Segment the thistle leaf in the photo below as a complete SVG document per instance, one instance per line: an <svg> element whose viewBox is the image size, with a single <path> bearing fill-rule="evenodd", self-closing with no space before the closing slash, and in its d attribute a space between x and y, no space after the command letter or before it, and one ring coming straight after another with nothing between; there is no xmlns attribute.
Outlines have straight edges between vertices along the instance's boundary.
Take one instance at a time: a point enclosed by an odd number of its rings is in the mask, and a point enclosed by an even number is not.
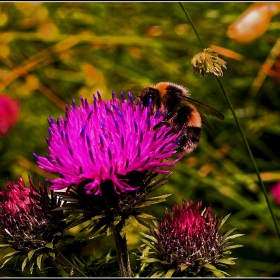
<svg viewBox="0 0 280 280"><path fill-rule="evenodd" d="M224 234L222 238L223 238L224 241L232 232L236 230L236 228L234 228L228 231L228 232Z"/></svg>
<svg viewBox="0 0 280 280"><path fill-rule="evenodd" d="M164 199L157 199L159 200L147 201L146 201L142 203L135 206L135 208L141 208L149 206L160 203L161 202L167 201Z"/></svg>
<svg viewBox="0 0 280 280"><path fill-rule="evenodd" d="M156 258L146 258L142 260L144 261L143 262L147 263L160 262L160 260Z"/></svg>
<svg viewBox="0 0 280 280"><path fill-rule="evenodd" d="M22 263L22 273L24 271L25 267L29 260L28 256L27 255Z"/></svg>
<svg viewBox="0 0 280 280"><path fill-rule="evenodd" d="M36 251L37 250L32 250L30 251L29 251L27 255L29 259L30 261L31 259Z"/></svg>
<svg viewBox="0 0 280 280"><path fill-rule="evenodd" d="M142 232L140 232L140 234L148 239L149 239L154 242L157 243L157 239L153 236L146 234Z"/></svg>
<svg viewBox="0 0 280 280"><path fill-rule="evenodd" d="M229 236L225 239L228 240L233 239L239 237L244 236L244 234L237 234Z"/></svg>
<svg viewBox="0 0 280 280"><path fill-rule="evenodd" d="M135 218L138 222L139 223L149 229L150 228L150 224L149 224L143 219L137 216L135 216Z"/></svg>
<svg viewBox="0 0 280 280"><path fill-rule="evenodd" d="M70 222L66 228L66 230L70 229L87 221L88 221L88 218L84 217L80 217L82 218L79 218L73 222Z"/></svg>
<svg viewBox="0 0 280 280"><path fill-rule="evenodd" d="M30 268L30 272L32 275L34 267L34 263L33 262Z"/></svg>
<svg viewBox="0 0 280 280"><path fill-rule="evenodd" d="M0 269L3 268L6 263L12 259L13 259L13 256L5 260L0 268Z"/></svg>
<svg viewBox="0 0 280 280"><path fill-rule="evenodd" d="M18 251L14 251L12 252L11 252L7 254L3 257L3 259L14 255L17 254L21 253Z"/></svg>
<svg viewBox="0 0 280 280"><path fill-rule="evenodd" d="M233 265L236 263L232 260L237 258L229 258L227 259L221 259L216 262L219 263L220 263L228 265Z"/></svg>
<svg viewBox="0 0 280 280"><path fill-rule="evenodd" d="M151 248L155 250L156 251L158 251L156 247L149 242L149 241L145 239L141 239L141 241Z"/></svg>
<svg viewBox="0 0 280 280"><path fill-rule="evenodd" d="M172 195L170 194L166 194L164 195L159 196L148 198L145 199L151 201L153 200L164 199L165 199L170 196Z"/></svg>
<svg viewBox="0 0 280 280"><path fill-rule="evenodd" d="M152 278L161 277L164 273L164 271L159 271L155 272L153 275L149 276Z"/></svg>
<svg viewBox="0 0 280 280"><path fill-rule="evenodd" d="M104 233L98 234L108 225L104 224L102 226L102 223L100 223L94 227L86 236L86 238L91 239L92 239L103 234Z"/></svg>
<svg viewBox="0 0 280 280"><path fill-rule="evenodd" d="M140 217L140 218L153 220L157 218L153 216L145 213L140 213L136 215L138 216L136 217Z"/></svg>
<svg viewBox="0 0 280 280"><path fill-rule="evenodd" d="M176 270L174 269L169 269L165 276L167 279L167 277L171 277Z"/></svg>
<svg viewBox="0 0 280 280"><path fill-rule="evenodd" d="M41 263L43 255L44 254L40 254L37 258L36 261L37 266L39 269L40 271L41 269Z"/></svg>
<svg viewBox="0 0 280 280"><path fill-rule="evenodd" d="M135 227L136 228L141 229L141 225L133 215L130 215L126 221L126 223L127 223Z"/></svg>
<svg viewBox="0 0 280 280"><path fill-rule="evenodd" d="M225 251L236 248L242 247L245 245L230 245L232 246L228 246L221 250L224 251L225 249Z"/></svg>
<svg viewBox="0 0 280 280"><path fill-rule="evenodd" d="M0 249L3 248L11 247L11 245L9 244L0 244Z"/></svg>
<svg viewBox="0 0 280 280"><path fill-rule="evenodd" d="M181 265L180 270L183 271L187 269L189 267L186 265Z"/></svg>
<svg viewBox="0 0 280 280"><path fill-rule="evenodd" d="M229 214L222 219L219 227L218 230L222 229L221 228L229 217L231 215Z"/></svg>
<svg viewBox="0 0 280 280"><path fill-rule="evenodd" d="M48 248L52 249L53 247L53 243L49 243L44 246L47 248Z"/></svg>
<svg viewBox="0 0 280 280"><path fill-rule="evenodd" d="M214 266L210 264L206 264L202 266L204 267L208 270L212 272L215 277L225 277L225 276L222 271L221 271Z"/></svg>

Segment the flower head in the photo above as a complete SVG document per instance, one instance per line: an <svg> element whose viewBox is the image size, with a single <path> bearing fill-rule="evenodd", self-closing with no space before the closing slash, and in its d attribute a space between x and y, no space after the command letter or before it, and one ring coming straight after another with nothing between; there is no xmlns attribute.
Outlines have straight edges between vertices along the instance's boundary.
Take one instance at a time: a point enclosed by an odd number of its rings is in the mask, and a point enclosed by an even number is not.
<svg viewBox="0 0 280 280"><path fill-rule="evenodd" d="M46 248L46 245L54 242L54 236L61 232L60 223L61 216L60 212L52 212L51 210L59 206L59 203L54 196L49 197L46 186L38 182L38 190L35 186L31 179L29 178L30 187L26 186L24 181L21 176L16 184L9 181L6 184L8 190L1 190L2 202L0 202L1 213L0 214L0 233L8 243L9 246L16 250L20 254L26 255L32 250L36 250L34 258L51 249L49 245Z"/></svg>
<svg viewBox="0 0 280 280"><path fill-rule="evenodd" d="M197 54L192 58L191 63L192 66L195 74L199 74L204 77L208 75L208 73L212 73L216 76L223 76L223 74L222 67L226 69L226 62L218 57L218 53L214 50L210 48L206 48L201 52Z"/></svg>
<svg viewBox="0 0 280 280"><path fill-rule="evenodd" d="M7 95L5 94L1 94L0 97L0 135L4 135L14 126L18 119L19 115L19 103Z"/></svg>
<svg viewBox="0 0 280 280"><path fill-rule="evenodd" d="M176 276L206 276L209 271L216 275L220 275L225 272L220 271L214 266L225 261L221 259L227 258L223 254L227 245L226 240L222 235L218 233L222 221L215 215L211 217L211 206L207 207L204 211L201 210L202 204L201 200L196 206L192 199L188 206L183 199L183 206L181 210L176 202L174 203L173 212L173 216L171 216L168 210L165 210L164 217L159 220L157 226L152 233L153 236L145 235L153 242L151 246L155 251L151 252L149 257L153 258L163 266L159 269L166 273L170 273ZM227 260L226 264L234 264L231 258ZM144 242L149 245L148 241Z"/></svg>
<svg viewBox="0 0 280 280"><path fill-rule="evenodd" d="M1 190L0 194L3 198L3 202L0 202L1 214L0 224L1 234L14 245L15 249L19 249L22 247L26 247L29 242L34 243L30 246L36 246L33 239L36 235L36 240L40 240L43 238L37 238L45 232L46 227L57 226L57 221L50 223L55 214L50 211L55 208L54 200L50 198L45 185L39 183L39 189L37 189L31 179L29 178L30 187L26 187L24 180L20 177L17 183L7 182L7 190Z"/></svg>
<svg viewBox="0 0 280 280"><path fill-rule="evenodd" d="M141 180L136 185L132 186L129 181L129 177L136 172L141 174L150 171L157 173L170 173L162 168L173 166L176 160L172 162L164 161L176 152L179 134L172 134L169 128L164 125L155 131L151 128L165 118L159 113L151 117L150 107L144 108L140 101L134 102L131 93L128 94L129 99L125 100L123 92L119 100L113 92L111 100L103 101L99 93L97 99L94 95L93 104L88 103L87 99L80 98L81 103L78 107L73 99L70 109L66 105L66 117L55 120L50 116L49 121L49 130L50 136L47 140L50 154L45 157L35 155L41 168L49 172L55 172L59 174L60 178L48 181L52 184L51 190L59 190L83 184L88 194L103 195L104 186L109 183L113 184L114 189L117 194L138 189L141 184Z"/></svg>

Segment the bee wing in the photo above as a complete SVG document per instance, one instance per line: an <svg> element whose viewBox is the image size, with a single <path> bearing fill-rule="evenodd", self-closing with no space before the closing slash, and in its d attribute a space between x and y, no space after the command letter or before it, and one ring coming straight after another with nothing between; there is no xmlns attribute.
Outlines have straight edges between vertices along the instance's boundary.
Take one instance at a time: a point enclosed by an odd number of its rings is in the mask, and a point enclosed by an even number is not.
<svg viewBox="0 0 280 280"><path fill-rule="evenodd" d="M199 113L216 117L222 120L224 120L224 115L223 115L215 109L214 108L204 104L204 103L198 101L187 96L181 95L177 95L181 98L187 101L191 104L195 106Z"/></svg>

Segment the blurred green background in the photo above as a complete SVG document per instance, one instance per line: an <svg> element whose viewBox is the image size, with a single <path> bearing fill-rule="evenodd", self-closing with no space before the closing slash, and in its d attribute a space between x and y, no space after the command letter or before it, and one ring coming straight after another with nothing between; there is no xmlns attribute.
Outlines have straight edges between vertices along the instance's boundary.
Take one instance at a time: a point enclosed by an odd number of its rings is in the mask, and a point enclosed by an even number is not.
<svg viewBox="0 0 280 280"><path fill-rule="evenodd" d="M243 248L233 249L232 257L237 257L236 264L224 270L234 277L261 277L280 276L280 242L243 140L215 76L204 78L194 75L190 63L191 58L202 49L197 37L178 3L144 3L52 2L2 3L0 5L0 91L20 101L20 118L11 130L0 138L0 183L3 188L6 180L16 181L20 174L26 181L29 174L34 181L51 176L38 168L33 153L43 156L49 151L45 139L48 135L48 125L47 118L51 115L55 119L64 114L65 104L70 104L74 97L78 105L80 95L92 101L92 94L99 90L105 100L111 97L111 90L129 92L136 96L143 87L162 81L169 81L186 86L190 91L192 97L215 108L226 116L224 121L208 118L216 132L204 127L200 145L193 153L185 157L173 168L169 183L156 192L172 194L166 202L147 210L151 215L163 216L164 207L172 208L175 200L181 205L181 200L202 200L204 206L212 205L213 212L220 216L231 215L225 225L226 229L237 228L237 232L246 235L235 240L235 244L244 244ZM227 61L227 68L221 81L236 111L267 189L274 183L280 180L280 89L279 40L280 21L279 12L272 15L265 33L249 43L243 44L228 37L227 30L252 3L232 2L183 2L206 47L216 48L221 58ZM93 254L105 251L115 244L111 236L97 238L78 246L64 249L69 253L76 252L86 258ZM131 229L128 233L129 249L136 248L139 243L137 230ZM279 224L280 208L270 195L273 210ZM9 271L18 276L29 276L28 271L23 273L15 268ZM35 276L50 275L53 268L51 266ZM261 24L266 17L258 17ZM258 32L253 27L247 32Z"/></svg>

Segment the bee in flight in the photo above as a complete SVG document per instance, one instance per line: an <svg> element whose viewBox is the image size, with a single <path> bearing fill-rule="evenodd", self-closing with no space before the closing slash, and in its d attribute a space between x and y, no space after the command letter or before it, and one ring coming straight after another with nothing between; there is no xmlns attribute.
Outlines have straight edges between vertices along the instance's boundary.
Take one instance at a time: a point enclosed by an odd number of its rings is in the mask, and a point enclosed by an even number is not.
<svg viewBox="0 0 280 280"><path fill-rule="evenodd" d="M152 99L151 112L156 113L160 109L165 119L153 127L154 130L165 124L172 128L172 132L177 133L182 130L180 140L178 144L177 151L187 154L193 151L197 147L201 134L201 129L202 123L212 129L212 127L204 115L214 116L222 120L224 119L224 116L219 112L213 108L189 97L189 93L187 89L182 86L169 82L160 82L154 86L150 86L143 89L140 93L139 97L144 107L148 107L149 99Z"/></svg>

